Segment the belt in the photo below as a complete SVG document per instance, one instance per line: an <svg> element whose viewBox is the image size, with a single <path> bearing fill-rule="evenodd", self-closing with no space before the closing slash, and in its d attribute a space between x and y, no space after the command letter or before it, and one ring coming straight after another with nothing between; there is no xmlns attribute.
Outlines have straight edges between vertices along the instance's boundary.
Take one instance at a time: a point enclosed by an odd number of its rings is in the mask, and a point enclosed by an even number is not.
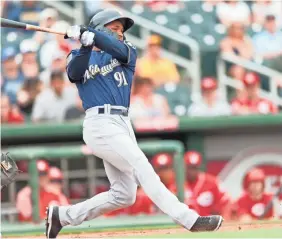
<svg viewBox="0 0 282 239"><path fill-rule="evenodd" d="M109 114L117 115L128 116L128 109L116 109L112 108L111 110L110 108ZM105 114L105 108L98 108L98 114Z"/></svg>

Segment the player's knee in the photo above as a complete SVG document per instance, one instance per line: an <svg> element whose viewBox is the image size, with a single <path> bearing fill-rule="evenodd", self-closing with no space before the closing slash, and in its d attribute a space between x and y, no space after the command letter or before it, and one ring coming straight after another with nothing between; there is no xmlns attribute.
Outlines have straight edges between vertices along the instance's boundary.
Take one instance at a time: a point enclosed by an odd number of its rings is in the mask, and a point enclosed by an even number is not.
<svg viewBox="0 0 282 239"><path fill-rule="evenodd" d="M133 188L122 189L124 190L117 190L119 191L114 190L112 191L113 193L114 198L117 204L121 207L126 207L130 206L134 204L136 200L136 187L131 187Z"/></svg>

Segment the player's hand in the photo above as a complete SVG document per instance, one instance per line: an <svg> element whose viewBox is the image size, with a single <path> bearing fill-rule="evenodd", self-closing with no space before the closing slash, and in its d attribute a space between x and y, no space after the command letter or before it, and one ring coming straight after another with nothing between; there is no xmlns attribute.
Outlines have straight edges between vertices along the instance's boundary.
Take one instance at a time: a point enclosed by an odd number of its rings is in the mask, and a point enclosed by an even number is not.
<svg viewBox="0 0 282 239"><path fill-rule="evenodd" d="M82 45L86 47L91 46L95 43L94 42L95 33L89 31L85 31L81 36L80 41Z"/></svg>
<svg viewBox="0 0 282 239"><path fill-rule="evenodd" d="M77 25L76 25L69 27L67 30L65 37L65 39L70 38L74 40L80 40L81 34L81 26Z"/></svg>

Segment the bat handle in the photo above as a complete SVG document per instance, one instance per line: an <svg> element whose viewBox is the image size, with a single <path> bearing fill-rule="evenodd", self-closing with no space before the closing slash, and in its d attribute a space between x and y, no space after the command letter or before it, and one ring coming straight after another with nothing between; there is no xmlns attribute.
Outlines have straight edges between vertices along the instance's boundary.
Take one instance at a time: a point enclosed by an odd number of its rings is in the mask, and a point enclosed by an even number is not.
<svg viewBox="0 0 282 239"><path fill-rule="evenodd" d="M86 31L88 30L87 26L83 25L80 25L80 36ZM64 39L68 39L69 37L68 38L67 33L65 33L64 38Z"/></svg>

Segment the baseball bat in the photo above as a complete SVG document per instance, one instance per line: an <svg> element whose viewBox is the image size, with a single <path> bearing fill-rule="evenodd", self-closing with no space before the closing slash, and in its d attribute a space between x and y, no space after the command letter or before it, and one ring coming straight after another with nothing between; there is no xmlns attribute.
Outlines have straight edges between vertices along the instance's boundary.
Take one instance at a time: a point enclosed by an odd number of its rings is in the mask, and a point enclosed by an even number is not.
<svg viewBox="0 0 282 239"><path fill-rule="evenodd" d="M282 195L282 186L280 186L278 190L273 196L271 201L267 204L263 213L259 218L260 219L264 219L264 218L272 207L274 202L274 200L275 198L280 196L281 193Z"/></svg>
<svg viewBox="0 0 282 239"><path fill-rule="evenodd" d="M37 31L45 32L62 35L66 35L66 31L61 31L48 28L32 25L24 23L11 20L3 18L1 18L1 27L13 28L24 29L24 30Z"/></svg>

